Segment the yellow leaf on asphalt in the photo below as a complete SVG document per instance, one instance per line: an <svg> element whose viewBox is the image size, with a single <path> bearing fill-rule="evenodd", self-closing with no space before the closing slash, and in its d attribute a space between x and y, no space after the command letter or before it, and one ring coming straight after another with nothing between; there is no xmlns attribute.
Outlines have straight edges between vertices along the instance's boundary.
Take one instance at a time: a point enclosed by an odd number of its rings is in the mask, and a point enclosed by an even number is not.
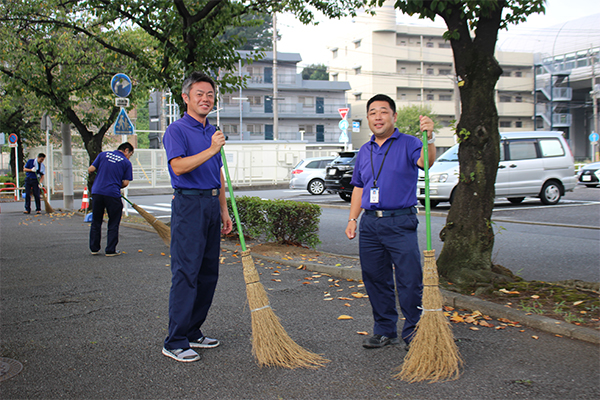
<svg viewBox="0 0 600 400"><path fill-rule="evenodd" d="M450 319L451 321L456 323L463 322L464 322L463 316L462 318L456 311L455 311Z"/></svg>
<svg viewBox="0 0 600 400"><path fill-rule="evenodd" d="M140 252L140 253L144 251L141 249L139 249L138 252Z"/></svg>
<svg viewBox="0 0 600 400"><path fill-rule="evenodd" d="M470 327L469 329L474 331L478 331L480 329L476 327Z"/></svg>
<svg viewBox="0 0 600 400"><path fill-rule="evenodd" d="M356 298L363 298L365 295L362 293L356 292L351 293L352 296Z"/></svg>
<svg viewBox="0 0 600 400"><path fill-rule="evenodd" d="M531 298L535 299L539 299L539 295L532 295Z"/></svg>
<svg viewBox="0 0 600 400"><path fill-rule="evenodd" d="M577 301L572 304L575 306L576 306L581 304L585 301Z"/></svg>
<svg viewBox="0 0 600 400"><path fill-rule="evenodd" d="M348 303L345 303L344 306L350 307L352 306Z"/></svg>
<svg viewBox="0 0 600 400"><path fill-rule="evenodd" d="M167 255L163 252L159 253L163 256Z"/></svg>
<svg viewBox="0 0 600 400"><path fill-rule="evenodd" d="M324 298L325 301L330 301L334 299L330 297L329 297L328 298Z"/></svg>
<svg viewBox="0 0 600 400"><path fill-rule="evenodd" d="M537 340L538 338L539 340L539 337L534 335L533 334L532 338Z"/></svg>
<svg viewBox="0 0 600 400"><path fill-rule="evenodd" d="M348 315L341 315L336 319L341 320L351 320L354 318Z"/></svg>
<svg viewBox="0 0 600 400"><path fill-rule="evenodd" d="M362 335L368 335L368 332L364 331L358 331L357 334Z"/></svg>

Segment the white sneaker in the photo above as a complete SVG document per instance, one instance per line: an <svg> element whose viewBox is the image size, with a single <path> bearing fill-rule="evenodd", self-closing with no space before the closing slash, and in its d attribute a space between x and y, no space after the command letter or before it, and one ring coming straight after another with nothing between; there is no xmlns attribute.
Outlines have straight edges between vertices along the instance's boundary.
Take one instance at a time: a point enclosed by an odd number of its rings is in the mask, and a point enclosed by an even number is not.
<svg viewBox="0 0 600 400"><path fill-rule="evenodd" d="M195 348L212 348L216 347L220 345L220 341L219 340L210 338L204 336L194 341L190 341L190 347Z"/></svg>
<svg viewBox="0 0 600 400"><path fill-rule="evenodd" d="M192 349L179 349L169 350L163 347L162 354L166 356L174 359L181 362L192 362L200 360L201 356Z"/></svg>

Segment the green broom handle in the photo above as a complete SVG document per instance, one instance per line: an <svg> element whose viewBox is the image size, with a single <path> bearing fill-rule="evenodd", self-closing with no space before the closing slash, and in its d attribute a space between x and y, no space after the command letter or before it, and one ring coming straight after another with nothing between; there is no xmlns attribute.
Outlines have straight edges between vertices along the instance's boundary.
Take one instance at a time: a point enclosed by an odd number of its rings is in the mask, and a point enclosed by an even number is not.
<svg viewBox="0 0 600 400"><path fill-rule="evenodd" d="M241 224L234 195L230 177L227 164L225 153L222 146L220 150L226 179L230 197L232 209L234 213L235 219L240 241L242 251L246 251L246 246Z"/></svg>
<svg viewBox="0 0 600 400"><path fill-rule="evenodd" d="M432 250L431 235L430 207L429 179L429 171L428 148L428 142L427 131L423 131L423 136L424 160L424 172L425 194L425 200L426 222L427 250Z"/></svg>
<svg viewBox="0 0 600 400"><path fill-rule="evenodd" d="M133 203L127 199L124 195L121 195L122 198L133 207Z"/></svg>

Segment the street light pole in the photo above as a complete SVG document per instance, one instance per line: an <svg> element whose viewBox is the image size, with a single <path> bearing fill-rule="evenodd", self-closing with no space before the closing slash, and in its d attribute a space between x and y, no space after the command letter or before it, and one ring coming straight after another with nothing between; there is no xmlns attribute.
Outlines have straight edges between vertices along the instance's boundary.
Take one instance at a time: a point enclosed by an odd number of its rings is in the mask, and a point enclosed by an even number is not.
<svg viewBox="0 0 600 400"><path fill-rule="evenodd" d="M272 101L274 117L273 124L273 140L278 140L278 99L277 58L277 35L276 18L276 14L277 13L273 12L273 40L272 38L273 48L273 97Z"/></svg>

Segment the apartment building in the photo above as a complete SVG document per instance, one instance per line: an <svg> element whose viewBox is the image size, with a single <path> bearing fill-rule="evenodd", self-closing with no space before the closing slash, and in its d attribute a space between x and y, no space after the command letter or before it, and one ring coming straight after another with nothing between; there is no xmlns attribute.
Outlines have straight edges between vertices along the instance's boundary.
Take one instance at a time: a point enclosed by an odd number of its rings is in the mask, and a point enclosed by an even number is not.
<svg viewBox="0 0 600 400"><path fill-rule="evenodd" d="M339 143L341 131L338 125L341 118L338 109L347 107L346 91L350 89L350 83L342 81L325 81L303 80L301 74L297 73L297 64L302 60L299 53L287 53L277 52L277 101L273 102L273 52L266 52L265 58L237 69L235 73L247 76L247 88L231 93L222 93L219 106L220 112L221 127L230 140L250 141L263 140L302 140L311 143ZM274 131L274 106L277 102L277 132ZM250 56L248 51L240 51L244 57Z"/></svg>
<svg viewBox="0 0 600 400"><path fill-rule="evenodd" d="M360 125L360 132L353 132L352 141L355 148L368 140L370 133L366 120L366 101L379 92L394 98L398 108L413 105L429 106L438 117L443 126L436 142L439 152L451 147L455 142L451 126L460 114L460 100L454 71L452 50L449 43L442 36L446 29L411 25L397 25L393 3L387 0L383 7L377 11L377 15L371 18L361 18L355 29L348 33L347 38L330 47L332 58L329 64L330 80L350 82L349 102L353 108L352 120ZM533 95L534 87L533 54L498 52L496 56L504 71L496 87L496 100L499 116L500 131L533 131Z"/></svg>

